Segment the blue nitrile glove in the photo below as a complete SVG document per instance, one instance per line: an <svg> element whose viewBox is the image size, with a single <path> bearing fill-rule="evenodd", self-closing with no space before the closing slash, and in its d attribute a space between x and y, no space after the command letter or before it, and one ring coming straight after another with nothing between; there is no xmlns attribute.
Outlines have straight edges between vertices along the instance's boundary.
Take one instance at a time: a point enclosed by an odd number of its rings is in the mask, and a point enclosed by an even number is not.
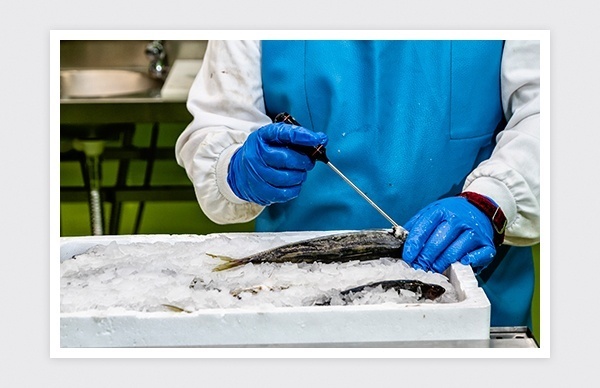
<svg viewBox="0 0 600 388"><path fill-rule="evenodd" d="M490 263L497 252L493 241L494 235L490 219L479 209L462 197L452 197L435 201L421 210L406 223L405 227L409 232L403 251L403 259L417 269L432 270L441 273L456 261L472 266L477 274Z"/></svg>
<svg viewBox="0 0 600 388"><path fill-rule="evenodd" d="M302 183L306 180L307 172L313 168L315 164L306 154L287 148L291 145L314 146L327 143L328 139L324 133L314 132L299 126L282 123L274 123L263 126L249 135L242 147L235 152L230 161L227 180L232 190L239 198L265 206L274 203L286 202L298 196Z"/></svg>

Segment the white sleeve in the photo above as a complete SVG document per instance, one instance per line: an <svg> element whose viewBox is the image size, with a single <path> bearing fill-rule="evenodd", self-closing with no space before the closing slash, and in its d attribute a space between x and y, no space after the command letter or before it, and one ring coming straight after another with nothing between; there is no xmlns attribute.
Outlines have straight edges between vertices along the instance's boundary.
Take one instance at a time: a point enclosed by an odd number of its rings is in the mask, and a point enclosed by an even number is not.
<svg viewBox="0 0 600 388"><path fill-rule="evenodd" d="M194 118L178 138L175 149L178 164L185 168L188 176L193 183L197 199L202 210L214 223L223 224L247 222L258 216L265 207L242 200L235 195L227 183L227 173L231 156L243 143L251 132L271 122L265 111L262 88L261 73L261 50L260 41L209 41L205 55L203 64L189 92L187 108Z"/></svg>
<svg viewBox="0 0 600 388"><path fill-rule="evenodd" d="M497 137L497 144L490 158L482 163L467 177L463 191L474 191L493 198L504 211L508 222L505 237L505 243L518 246L532 245L539 242L540 216L539 198L540 168L540 54L538 41L506 41L502 58L501 87L503 108L507 123L506 127Z"/></svg>

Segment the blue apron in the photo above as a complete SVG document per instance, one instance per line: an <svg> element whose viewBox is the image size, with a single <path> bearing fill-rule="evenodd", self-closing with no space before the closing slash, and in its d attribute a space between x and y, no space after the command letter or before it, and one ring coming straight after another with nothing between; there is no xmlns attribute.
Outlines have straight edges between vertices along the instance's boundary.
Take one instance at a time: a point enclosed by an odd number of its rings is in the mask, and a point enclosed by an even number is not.
<svg viewBox="0 0 600 388"><path fill-rule="evenodd" d="M503 122L500 88L500 67L503 41L262 41L262 77L266 110L270 118L283 111L289 112L306 128L326 133L329 138L327 152L331 161L398 223L403 224L422 208L435 200L460 193L466 176L482 161L489 158L494 146L494 139ZM389 228L389 223L325 165L319 163L309 174L298 198L286 203L268 206L256 221L257 231L334 230ZM500 249L490 270L477 277L492 303L492 326L525 325L529 322L531 297L533 293L533 265L530 248Z"/></svg>

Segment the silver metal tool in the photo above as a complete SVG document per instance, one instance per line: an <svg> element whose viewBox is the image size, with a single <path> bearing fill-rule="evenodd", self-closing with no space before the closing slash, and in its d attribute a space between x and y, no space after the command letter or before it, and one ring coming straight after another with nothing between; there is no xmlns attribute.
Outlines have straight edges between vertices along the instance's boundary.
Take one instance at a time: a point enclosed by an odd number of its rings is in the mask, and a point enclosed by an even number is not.
<svg viewBox="0 0 600 388"><path fill-rule="evenodd" d="M289 148L305 153L312 159L316 161L321 161L327 165L351 187L376 210L388 221L393 225L394 233L397 235L404 235L408 232L404 228L397 223L351 181L337 168L330 162L326 154L326 148L322 145L320 145L315 147L294 145ZM301 126L289 113L284 112L276 115L274 122L281 122L294 125Z"/></svg>

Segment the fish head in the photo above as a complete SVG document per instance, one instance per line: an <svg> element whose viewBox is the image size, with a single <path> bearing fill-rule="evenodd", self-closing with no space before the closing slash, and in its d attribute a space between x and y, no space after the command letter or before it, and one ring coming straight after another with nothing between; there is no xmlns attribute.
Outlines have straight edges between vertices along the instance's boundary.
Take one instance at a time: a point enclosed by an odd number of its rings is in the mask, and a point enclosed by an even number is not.
<svg viewBox="0 0 600 388"><path fill-rule="evenodd" d="M397 225L394 225L392 229L391 234L395 237L404 242L407 239L408 235L408 231L402 227Z"/></svg>
<svg viewBox="0 0 600 388"><path fill-rule="evenodd" d="M439 285L435 284L430 284L426 287L421 288L422 296L422 297L430 300L434 300L436 299L445 293L445 288Z"/></svg>

